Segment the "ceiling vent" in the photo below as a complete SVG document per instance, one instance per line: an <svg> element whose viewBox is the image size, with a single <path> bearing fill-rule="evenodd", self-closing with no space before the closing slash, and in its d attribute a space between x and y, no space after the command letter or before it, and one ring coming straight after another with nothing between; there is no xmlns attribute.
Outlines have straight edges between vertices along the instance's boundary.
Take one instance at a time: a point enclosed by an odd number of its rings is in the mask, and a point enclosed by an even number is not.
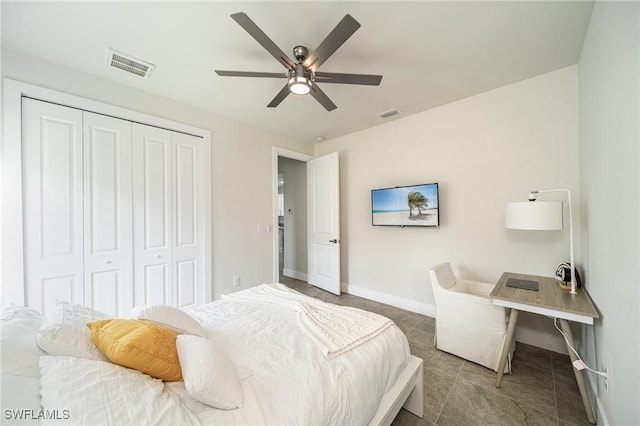
<svg viewBox="0 0 640 426"><path fill-rule="evenodd" d="M390 109L392 110L385 111L378 114L379 117L384 118L388 118L397 115L401 113L402 112L397 109Z"/></svg>
<svg viewBox="0 0 640 426"><path fill-rule="evenodd" d="M138 76L147 79L151 76L155 68L153 64L143 61L132 56L109 48L108 55L107 66L111 68L115 68Z"/></svg>

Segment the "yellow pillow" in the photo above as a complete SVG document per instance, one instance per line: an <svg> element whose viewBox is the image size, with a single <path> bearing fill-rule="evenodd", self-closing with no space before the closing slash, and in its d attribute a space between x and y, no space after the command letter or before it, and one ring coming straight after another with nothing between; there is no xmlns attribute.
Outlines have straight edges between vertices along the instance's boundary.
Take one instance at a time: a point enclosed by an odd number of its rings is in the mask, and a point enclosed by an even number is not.
<svg viewBox="0 0 640 426"><path fill-rule="evenodd" d="M151 322L140 320L111 319L91 322L86 325L92 332L92 341L98 348L111 362L129 368L138 370L153 377L168 381L179 381L183 380L176 347L177 334L168 329Z"/></svg>

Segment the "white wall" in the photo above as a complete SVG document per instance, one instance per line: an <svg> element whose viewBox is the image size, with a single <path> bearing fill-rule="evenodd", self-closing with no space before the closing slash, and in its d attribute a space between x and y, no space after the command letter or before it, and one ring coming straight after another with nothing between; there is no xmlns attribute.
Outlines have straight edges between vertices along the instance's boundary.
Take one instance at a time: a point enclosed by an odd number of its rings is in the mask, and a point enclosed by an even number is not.
<svg viewBox="0 0 640 426"><path fill-rule="evenodd" d="M445 260L451 262L456 273L465 278L496 282L504 271L552 276L558 263L569 259L568 232L548 231L538 232L505 230L504 225L504 206L507 201L526 200L529 191L537 189L568 188L573 192L575 228L580 227L579 214L580 196L578 184L578 101L577 68L573 66L533 78L385 124L316 145L316 156L338 150L341 156L342 254L342 280L348 292L364 295L432 315L435 311L432 291L427 272L430 267ZM374 188L425 183L439 181L441 227L428 229L371 227L370 190ZM551 321L541 317L522 315L516 338L559 351L566 351L560 338L551 332ZM575 257L579 265L581 257L578 249Z"/></svg>
<svg viewBox="0 0 640 426"><path fill-rule="evenodd" d="M626 425L640 425L640 253L640 82L640 7L638 2L618 2L598 1L595 5L579 63L580 115L580 181L582 194L583 254L587 287L602 317L587 334L583 346L590 364L599 368L606 367L611 375L611 386L609 392L604 391L602 381L597 381L599 424ZM590 375L591 383L596 383L595 377Z"/></svg>
<svg viewBox="0 0 640 426"><path fill-rule="evenodd" d="M306 163L301 161L279 157L279 172L284 173L284 202L285 206L284 217L284 275L292 277L306 281L307 277L307 195Z"/></svg>
<svg viewBox="0 0 640 426"><path fill-rule="evenodd" d="M272 281L273 251L272 234L257 234L258 225L271 225L273 221L272 168L272 149L274 145L309 154L313 151L311 145L260 129L247 124L221 117L201 110L197 110L177 102L48 62L24 55L14 51L2 49L2 76L160 117L211 130L212 150L212 243L213 293L215 298L235 290L232 285L234 275L241 277L242 288Z"/></svg>

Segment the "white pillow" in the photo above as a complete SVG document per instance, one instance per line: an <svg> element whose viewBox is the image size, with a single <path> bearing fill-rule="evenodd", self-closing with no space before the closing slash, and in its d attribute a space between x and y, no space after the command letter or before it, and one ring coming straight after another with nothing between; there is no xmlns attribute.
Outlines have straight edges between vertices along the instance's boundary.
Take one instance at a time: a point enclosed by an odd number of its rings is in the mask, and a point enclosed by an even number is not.
<svg viewBox="0 0 640 426"><path fill-rule="evenodd" d="M184 334L189 334L204 337L205 333L200 323L188 314L174 307L166 305L141 305L133 308L131 312L133 319L138 319L150 321L174 331L177 335Z"/></svg>
<svg viewBox="0 0 640 426"><path fill-rule="evenodd" d="M190 335L179 335L176 342L179 360L186 389L190 396L199 401L216 408L229 410L243 407L244 402L241 383L234 365L220 346L204 338Z"/></svg>
<svg viewBox="0 0 640 426"><path fill-rule="evenodd" d="M109 361L100 352L92 341L91 333L87 326L88 322L111 318L107 315L84 306L67 302L58 301L55 305L53 315L44 320L39 330L37 338L38 345L48 354L54 356L69 356L104 361Z"/></svg>
<svg viewBox="0 0 640 426"><path fill-rule="evenodd" d="M36 336L42 321L41 315L38 311L17 305L9 305L3 309L0 315L0 371L2 375L11 375L33 377L39 377L38 361L40 356L45 354L37 345ZM3 397L6 392L2 392Z"/></svg>

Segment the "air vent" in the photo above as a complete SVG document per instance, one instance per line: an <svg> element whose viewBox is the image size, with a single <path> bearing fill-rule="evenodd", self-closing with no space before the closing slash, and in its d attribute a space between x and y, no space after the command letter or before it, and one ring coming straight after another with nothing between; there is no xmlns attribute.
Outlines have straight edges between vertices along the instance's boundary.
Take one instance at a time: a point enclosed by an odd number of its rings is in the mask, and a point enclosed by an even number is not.
<svg viewBox="0 0 640 426"><path fill-rule="evenodd" d="M389 117L397 115L401 113L402 112L397 109L390 109L392 110L385 111L378 114L379 117L384 118L389 118Z"/></svg>
<svg viewBox="0 0 640 426"><path fill-rule="evenodd" d="M138 59L130 55L112 49L108 49L108 57L107 66L121 70L138 76L143 78L148 79L155 69L155 65Z"/></svg>

